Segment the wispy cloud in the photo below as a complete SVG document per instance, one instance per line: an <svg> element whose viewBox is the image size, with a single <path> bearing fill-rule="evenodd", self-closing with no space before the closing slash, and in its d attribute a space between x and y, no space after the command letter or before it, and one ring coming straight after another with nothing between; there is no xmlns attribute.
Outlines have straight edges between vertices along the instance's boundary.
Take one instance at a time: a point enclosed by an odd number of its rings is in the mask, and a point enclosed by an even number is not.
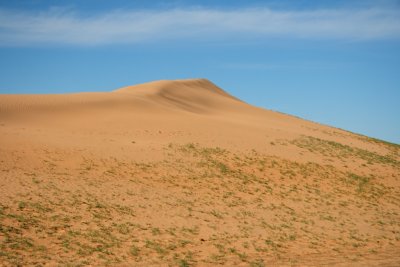
<svg viewBox="0 0 400 267"><path fill-rule="evenodd" d="M264 39L278 37L317 39L344 39L359 40L387 38L400 38L400 11L396 9L387 9L371 8L352 10L347 9L302 11L279 11L266 8L258 8L230 10L199 8L186 8L182 9L136 11L116 10L105 13L88 16L84 16L72 11L60 9L37 13L5 10L0 10L0 45L62 44L83 45L95 45L148 42L170 39L181 39L200 40L206 38L212 38L233 40L247 38L257 38Z"/></svg>

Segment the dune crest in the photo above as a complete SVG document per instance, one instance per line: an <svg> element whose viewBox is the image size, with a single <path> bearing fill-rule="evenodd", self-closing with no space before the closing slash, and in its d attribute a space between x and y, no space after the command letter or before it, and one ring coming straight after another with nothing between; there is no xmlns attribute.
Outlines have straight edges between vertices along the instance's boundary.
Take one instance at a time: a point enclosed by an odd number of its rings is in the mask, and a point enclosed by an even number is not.
<svg viewBox="0 0 400 267"><path fill-rule="evenodd" d="M185 80L165 80L157 81L121 88L112 92L117 93L121 93L134 95L140 97L146 96L154 102L176 107L183 110L196 113L207 113L212 111L209 109L217 109L221 110L226 106L237 104L233 102L243 102L229 94L213 83L206 79L187 79Z"/></svg>
<svg viewBox="0 0 400 267"><path fill-rule="evenodd" d="M231 110L244 103L238 99L232 96L211 82L205 79L190 79L186 80L178 80L172 81L168 80L156 81L122 88L109 92L100 92L44 95L40 94L36 95L0 95L0 117L18 113L25 112L32 114L36 112L43 113L73 110L78 111L82 111L93 109L128 109L145 111L156 111L161 109L170 108L183 111L197 113L209 113L218 111L222 111L226 108Z"/></svg>
<svg viewBox="0 0 400 267"><path fill-rule="evenodd" d="M138 94L142 93L163 95L170 94L176 94L180 92L184 92L187 94L193 93L197 91L196 93L211 93L230 98L238 100L210 81L203 78L197 79L171 80L161 80L125 87L112 91L119 93L127 93Z"/></svg>

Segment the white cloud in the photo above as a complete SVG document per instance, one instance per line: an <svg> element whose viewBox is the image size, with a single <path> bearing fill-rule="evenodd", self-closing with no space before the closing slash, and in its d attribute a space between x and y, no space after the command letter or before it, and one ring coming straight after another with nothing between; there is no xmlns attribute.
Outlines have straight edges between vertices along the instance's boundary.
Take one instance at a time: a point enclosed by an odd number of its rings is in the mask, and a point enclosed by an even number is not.
<svg viewBox="0 0 400 267"><path fill-rule="evenodd" d="M62 44L85 45L91 45L133 43L171 39L176 40L197 40L212 38L231 40L237 40L245 38L263 39L277 37L316 39L346 39L357 40L389 38L400 38L400 13L398 9L382 9L374 8L345 10L347 9L302 11L278 11L267 8L228 10L199 8L195 9L182 9L135 11L117 10L106 13L85 17L72 11L52 10L46 12L34 13L5 10L0 10L0 45Z"/></svg>

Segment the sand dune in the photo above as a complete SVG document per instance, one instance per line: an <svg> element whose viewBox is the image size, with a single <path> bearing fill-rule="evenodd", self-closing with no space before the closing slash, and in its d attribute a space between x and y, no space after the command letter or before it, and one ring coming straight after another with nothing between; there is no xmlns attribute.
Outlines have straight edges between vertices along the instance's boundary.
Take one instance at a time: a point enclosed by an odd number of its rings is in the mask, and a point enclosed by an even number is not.
<svg viewBox="0 0 400 267"><path fill-rule="evenodd" d="M61 134L75 133L68 138L79 139L79 134L86 135L94 135L94 139L86 142L94 142L101 134L113 136L121 140L126 138L135 139L140 145L140 137L135 133L144 130L165 133L153 137L154 142L165 144L172 142L197 142L209 145L223 146L232 149L255 149L261 152L271 151L270 142L277 139L294 138L302 136L311 136L355 145L361 148L370 147L367 143L357 140L353 134L314 123L290 116L251 106L230 95L206 79L194 79L192 80L166 81L159 81L118 89L112 92L47 95L1 95L0 100L0 121L9 126L14 126L46 127L47 131L64 132ZM293 157L292 151L274 151L272 146L272 153L276 152L280 156ZM183 135L181 140L172 134L177 131L181 131ZM49 136L37 135L37 139L44 138L44 142L49 142ZM96 146L108 149L108 145L100 142ZM30 133L26 137L30 142L32 138ZM375 147L384 154L385 149Z"/></svg>
<svg viewBox="0 0 400 267"><path fill-rule="evenodd" d="M240 107L241 101L231 96L224 91L207 80L201 79L193 79L195 80L171 81L160 81L122 88L109 93L87 93L48 95L2 95L0 104L2 117L13 114L24 112L27 114L37 112L52 112L76 110L81 111L93 109L102 109L107 112L110 109L119 109L120 111L130 109L138 109L143 113L154 111L161 111L171 109L178 111L184 111L196 113L224 111L230 107L233 109Z"/></svg>
<svg viewBox="0 0 400 267"><path fill-rule="evenodd" d="M251 106L204 79L159 81L121 88L111 92L46 95L0 95L0 249L0 265L33 265L37 263L53 265L83 264L125 266L174 265L212 266L216 264L254 266L274 264L293 265L398 265L400 246L400 183L399 146L276 112Z"/></svg>

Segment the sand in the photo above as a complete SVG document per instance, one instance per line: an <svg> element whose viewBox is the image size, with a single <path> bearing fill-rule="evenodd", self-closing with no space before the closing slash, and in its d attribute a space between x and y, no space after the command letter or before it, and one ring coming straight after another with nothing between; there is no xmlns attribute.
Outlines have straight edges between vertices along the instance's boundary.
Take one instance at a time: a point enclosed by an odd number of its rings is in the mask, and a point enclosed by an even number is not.
<svg viewBox="0 0 400 267"><path fill-rule="evenodd" d="M191 80L159 81L122 88L111 92L49 95L0 95L0 265L9 266L21 265L76 266L82 265L141 266L210 266L221 265L257 266L284 265L400 266L400 146L284 114L252 106L234 97L204 78Z"/></svg>

